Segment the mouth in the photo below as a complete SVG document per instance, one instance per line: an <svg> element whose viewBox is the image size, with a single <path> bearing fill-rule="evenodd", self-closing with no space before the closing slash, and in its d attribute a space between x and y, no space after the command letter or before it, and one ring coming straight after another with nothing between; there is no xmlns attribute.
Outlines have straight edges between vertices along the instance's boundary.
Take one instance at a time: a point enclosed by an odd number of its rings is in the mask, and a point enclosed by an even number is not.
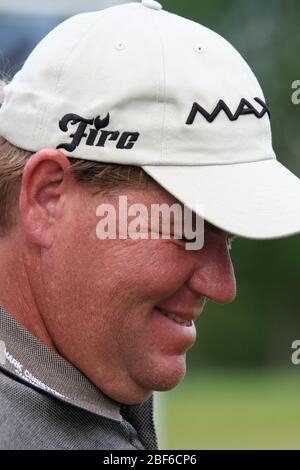
<svg viewBox="0 0 300 470"><path fill-rule="evenodd" d="M162 315L175 322L181 326L184 327L191 327L195 324L194 323L192 320L188 320L184 319L173 313L163 309L156 306L156 308L159 312Z"/></svg>

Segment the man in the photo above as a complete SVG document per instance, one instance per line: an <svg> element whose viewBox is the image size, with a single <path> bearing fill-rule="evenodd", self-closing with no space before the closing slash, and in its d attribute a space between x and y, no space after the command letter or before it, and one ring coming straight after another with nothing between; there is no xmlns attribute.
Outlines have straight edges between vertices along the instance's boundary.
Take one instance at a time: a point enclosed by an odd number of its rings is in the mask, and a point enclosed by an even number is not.
<svg viewBox="0 0 300 470"><path fill-rule="evenodd" d="M300 181L277 161L272 148L268 105L254 76L239 54L221 37L200 25L164 11L156 1L145 0L140 4L134 3L73 17L56 28L38 45L11 83L4 87L0 123L1 259L0 287L2 360L0 382L0 447L14 449L157 449L152 407L153 390L170 390L182 380L186 372L185 353L196 342L195 322L207 299L220 303L232 302L237 292L228 243L233 235L261 239L281 237L300 232ZM204 246L200 249L186 249L191 236L177 237L177 226L173 217L168 237L163 236L165 227L159 222L154 237L152 225L140 223L142 236L151 231L152 237L134 237L120 228L124 213L120 208L120 194L132 209L137 203L151 213L154 204L189 208L192 212L192 230L199 218L205 218ZM99 218L109 206L116 209L116 236L107 237L99 227Z"/></svg>

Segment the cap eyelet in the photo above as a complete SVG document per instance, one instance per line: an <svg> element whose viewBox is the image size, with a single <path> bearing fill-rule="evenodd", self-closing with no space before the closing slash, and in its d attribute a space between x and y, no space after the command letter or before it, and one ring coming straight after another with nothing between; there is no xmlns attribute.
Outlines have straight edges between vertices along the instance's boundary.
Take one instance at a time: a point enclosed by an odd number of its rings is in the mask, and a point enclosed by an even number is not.
<svg viewBox="0 0 300 470"><path fill-rule="evenodd" d="M115 48L118 50L123 50L125 49L125 45L124 42L120 41L119 41L115 44Z"/></svg>
<svg viewBox="0 0 300 470"><path fill-rule="evenodd" d="M198 43L195 47L195 51L200 54L203 54L205 51L203 47L204 46L202 46L199 44Z"/></svg>

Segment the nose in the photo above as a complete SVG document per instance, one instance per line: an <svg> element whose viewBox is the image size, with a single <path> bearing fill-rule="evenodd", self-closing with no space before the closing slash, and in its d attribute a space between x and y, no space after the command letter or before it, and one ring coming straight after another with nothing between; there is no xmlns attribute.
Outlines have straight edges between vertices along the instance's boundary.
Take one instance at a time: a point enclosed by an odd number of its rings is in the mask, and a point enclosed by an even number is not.
<svg viewBox="0 0 300 470"><path fill-rule="evenodd" d="M187 283L188 287L194 291L205 296L215 302L221 304L226 304L232 302L236 296L236 280L226 237L223 235L215 235L204 243L204 247L200 250L194 252L195 256L195 267L192 274Z"/></svg>

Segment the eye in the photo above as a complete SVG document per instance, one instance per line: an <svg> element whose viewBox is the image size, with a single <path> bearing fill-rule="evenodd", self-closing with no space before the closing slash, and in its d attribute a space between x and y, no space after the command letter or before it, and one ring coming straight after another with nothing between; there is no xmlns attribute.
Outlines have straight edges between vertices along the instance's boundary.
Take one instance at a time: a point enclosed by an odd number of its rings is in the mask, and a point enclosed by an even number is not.
<svg viewBox="0 0 300 470"><path fill-rule="evenodd" d="M197 237L192 238L188 238L183 235L182 236L178 241L183 249L186 251L188 251L190 246L197 243L199 241Z"/></svg>
<svg viewBox="0 0 300 470"><path fill-rule="evenodd" d="M178 241L184 243L184 244L189 243L195 243L197 241L197 237L192 238L188 238L186 237L182 234L180 238L177 238ZM175 239L175 235L173 234L170 236L174 239Z"/></svg>
<svg viewBox="0 0 300 470"><path fill-rule="evenodd" d="M197 239L195 236L193 239L186 238L183 234L180 236L180 238L175 237L175 234L170 234L170 239L174 241L178 246L180 246L185 249L187 243L194 243L198 240Z"/></svg>
<svg viewBox="0 0 300 470"><path fill-rule="evenodd" d="M185 243L195 243L197 241L197 237L191 238L190 239L185 237L186 236L182 236L181 240Z"/></svg>

